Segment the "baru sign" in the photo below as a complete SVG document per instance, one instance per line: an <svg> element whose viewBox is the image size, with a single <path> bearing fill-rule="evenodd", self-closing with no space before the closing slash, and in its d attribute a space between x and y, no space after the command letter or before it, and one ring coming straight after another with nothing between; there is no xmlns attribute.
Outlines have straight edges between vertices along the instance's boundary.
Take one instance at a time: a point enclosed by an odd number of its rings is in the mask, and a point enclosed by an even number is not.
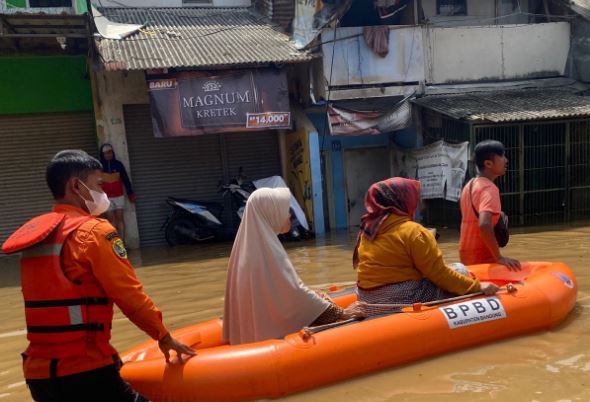
<svg viewBox="0 0 590 402"><path fill-rule="evenodd" d="M190 136L211 133L250 131L257 131L269 129L288 129L292 126L288 94L288 87L285 73L279 70L263 69L261 70L233 70L225 72L202 72L198 71L180 72L163 77L148 79L148 84L154 133L156 137Z"/></svg>

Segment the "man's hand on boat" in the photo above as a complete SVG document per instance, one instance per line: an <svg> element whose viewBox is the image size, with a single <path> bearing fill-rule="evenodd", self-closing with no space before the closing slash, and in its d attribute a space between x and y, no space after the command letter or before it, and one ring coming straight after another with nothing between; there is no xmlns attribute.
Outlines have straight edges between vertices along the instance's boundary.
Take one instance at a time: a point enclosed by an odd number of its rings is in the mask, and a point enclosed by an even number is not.
<svg viewBox="0 0 590 402"><path fill-rule="evenodd" d="M498 264L505 265L511 271L520 271L521 269L521 265L519 261L510 257L500 256L497 261Z"/></svg>
<svg viewBox="0 0 590 402"><path fill-rule="evenodd" d="M498 286L493 283L489 282L481 282L480 285L480 291L485 295L493 295L498 292L499 288Z"/></svg>
<svg viewBox="0 0 590 402"><path fill-rule="evenodd" d="M343 320L355 319L364 318L367 316L367 310L368 306L366 302L357 301L351 304L345 309L344 308L343 313L340 318Z"/></svg>
<svg viewBox="0 0 590 402"><path fill-rule="evenodd" d="M185 355L194 356L197 354L195 350L188 346L178 341L174 338L168 332L163 338L158 341L158 345L160 349L164 355L167 363L171 362L170 361L170 350L174 350L177 354L178 359L179 363L183 363L182 355L185 354Z"/></svg>

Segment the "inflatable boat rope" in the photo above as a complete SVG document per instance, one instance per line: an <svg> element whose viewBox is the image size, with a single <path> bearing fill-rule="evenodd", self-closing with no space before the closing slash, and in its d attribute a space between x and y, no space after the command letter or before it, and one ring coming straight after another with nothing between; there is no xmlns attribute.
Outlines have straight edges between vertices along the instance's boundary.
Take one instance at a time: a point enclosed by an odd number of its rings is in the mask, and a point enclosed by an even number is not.
<svg viewBox="0 0 590 402"><path fill-rule="evenodd" d="M482 291L478 292L467 294L450 298L442 299L429 302L408 304L367 304L367 306L377 307L398 308L407 308L412 307L414 311L420 311L422 306L430 306L467 299L485 294ZM307 326L302 329L299 334L303 340L308 340L313 334L337 327L349 324L357 321L361 321L363 319L353 318L347 320L316 326ZM509 293L513 293L519 290L511 283L510 283L503 287L499 287L498 292L505 290Z"/></svg>

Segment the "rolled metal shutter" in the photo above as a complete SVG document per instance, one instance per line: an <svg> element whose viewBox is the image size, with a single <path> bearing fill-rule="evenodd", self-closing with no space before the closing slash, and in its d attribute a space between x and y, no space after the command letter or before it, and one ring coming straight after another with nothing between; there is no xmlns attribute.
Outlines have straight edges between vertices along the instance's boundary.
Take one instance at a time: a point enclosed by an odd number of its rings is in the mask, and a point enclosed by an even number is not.
<svg viewBox="0 0 590 402"><path fill-rule="evenodd" d="M242 173L247 179L252 180L281 174L281 169L278 137L277 132L273 131L253 132L224 134L224 138L223 147L226 153L225 166L227 167L228 179L236 178L242 167ZM239 224L239 218L233 214L225 214L223 215L226 220L230 219L229 223L235 227ZM226 212L231 208L231 204L226 203Z"/></svg>
<svg viewBox="0 0 590 402"><path fill-rule="evenodd" d="M226 203L217 191L219 181L226 181L237 176L241 166L244 175L251 179L255 179L280 174L280 158L277 132L272 131L252 133L214 134L191 137L154 138L149 105L124 105L124 114L130 158L130 166L132 182L138 198L136 206L141 245L157 245L165 243L164 233L160 229L171 209L165 202L168 196L223 203L225 207L223 218L227 220L232 216Z"/></svg>
<svg viewBox="0 0 590 402"><path fill-rule="evenodd" d="M281 168L278 135L276 131L263 131L265 132L247 133L238 133L226 134L225 141L225 145L227 156L227 169L230 179L238 175L240 167L243 169L243 173L247 178L252 180L277 175L281 175Z"/></svg>
<svg viewBox="0 0 590 402"><path fill-rule="evenodd" d="M2 185L0 193L0 244L4 241L14 230L34 216L50 211L53 203L53 199L45 180L45 171L48 163L58 151L66 149L82 149L96 157L97 147L94 119L92 113L54 113L48 114L0 116L0 178Z"/></svg>
<svg viewBox="0 0 590 402"><path fill-rule="evenodd" d="M130 173L133 186L137 197L136 208L141 245L156 245L165 243L164 233L160 229L171 209L165 202L168 196L208 201L220 201L220 196L216 193L219 180L224 180L221 159L219 136L211 135L190 137L154 138L149 105L124 105L124 114L130 160Z"/></svg>

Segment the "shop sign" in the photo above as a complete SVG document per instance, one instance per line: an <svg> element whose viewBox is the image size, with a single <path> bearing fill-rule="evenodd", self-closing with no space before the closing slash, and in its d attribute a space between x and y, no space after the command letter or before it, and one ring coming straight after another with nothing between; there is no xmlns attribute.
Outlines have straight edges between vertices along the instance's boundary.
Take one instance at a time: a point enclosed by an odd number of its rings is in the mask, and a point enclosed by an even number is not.
<svg viewBox="0 0 590 402"><path fill-rule="evenodd" d="M287 129L291 127L291 122L286 75L283 71L268 69L261 70L233 70L225 72L202 72L198 71L182 72L147 80L151 104L151 111L155 137L191 136L212 133L250 131L270 129Z"/></svg>
<svg viewBox="0 0 590 402"><path fill-rule="evenodd" d="M247 128L270 128L290 126L290 112L267 112L265 113L247 113Z"/></svg>

